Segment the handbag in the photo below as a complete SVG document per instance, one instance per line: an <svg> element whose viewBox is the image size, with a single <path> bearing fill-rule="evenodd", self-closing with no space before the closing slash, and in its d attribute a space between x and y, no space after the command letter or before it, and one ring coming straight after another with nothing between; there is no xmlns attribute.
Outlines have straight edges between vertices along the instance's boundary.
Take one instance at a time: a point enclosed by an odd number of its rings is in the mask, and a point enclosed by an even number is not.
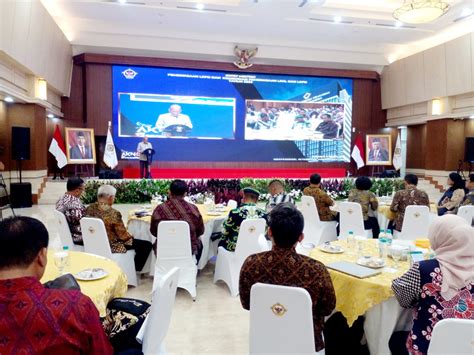
<svg viewBox="0 0 474 355"><path fill-rule="evenodd" d="M77 290L81 291L80 290L80 286L72 274L68 273L61 276L53 280L46 282L44 285L45 288L54 289Z"/></svg>

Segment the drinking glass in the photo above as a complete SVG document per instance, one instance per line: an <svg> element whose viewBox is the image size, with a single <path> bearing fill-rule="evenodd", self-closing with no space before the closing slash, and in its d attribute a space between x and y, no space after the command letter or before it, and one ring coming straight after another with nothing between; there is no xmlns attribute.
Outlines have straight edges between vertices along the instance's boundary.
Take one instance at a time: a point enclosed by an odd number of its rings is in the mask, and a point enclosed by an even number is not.
<svg viewBox="0 0 474 355"><path fill-rule="evenodd" d="M394 268L397 269L399 268L399 262L401 259L405 251L405 249L403 246L397 245L393 245L391 248L391 252L392 258L395 262L395 264Z"/></svg>
<svg viewBox="0 0 474 355"><path fill-rule="evenodd" d="M355 239L357 246L357 253L359 257L364 255L363 254L364 244L367 239L365 236L356 236Z"/></svg>
<svg viewBox="0 0 474 355"><path fill-rule="evenodd" d="M55 252L53 256L55 264L58 269L60 275L63 275L64 273L64 268L66 267L68 260L68 253L63 251L57 251L59 252Z"/></svg>

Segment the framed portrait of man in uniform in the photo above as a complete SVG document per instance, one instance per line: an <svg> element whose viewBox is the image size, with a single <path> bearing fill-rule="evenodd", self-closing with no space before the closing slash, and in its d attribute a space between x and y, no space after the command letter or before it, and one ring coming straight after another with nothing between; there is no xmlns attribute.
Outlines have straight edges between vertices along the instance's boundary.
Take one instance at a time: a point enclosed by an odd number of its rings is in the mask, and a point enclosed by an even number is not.
<svg viewBox="0 0 474 355"><path fill-rule="evenodd" d="M65 128L66 137L66 152L67 156L68 164L96 164L96 156L94 136L94 130L87 128L69 128Z"/></svg>
<svg viewBox="0 0 474 355"><path fill-rule="evenodd" d="M366 140L366 165L392 165L392 156L391 135L387 134L377 134L375 135L367 135Z"/></svg>

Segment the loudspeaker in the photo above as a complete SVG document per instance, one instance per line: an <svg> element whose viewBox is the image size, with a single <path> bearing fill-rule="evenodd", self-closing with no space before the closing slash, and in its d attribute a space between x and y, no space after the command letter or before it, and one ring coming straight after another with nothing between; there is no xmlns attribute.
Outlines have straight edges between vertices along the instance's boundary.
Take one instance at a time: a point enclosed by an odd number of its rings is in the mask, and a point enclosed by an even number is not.
<svg viewBox="0 0 474 355"><path fill-rule="evenodd" d="M12 160L30 160L30 128L26 127L12 127L12 144L11 148L12 154Z"/></svg>
<svg viewBox="0 0 474 355"><path fill-rule="evenodd" d="M10 183L10 196L11 204L13 208L17 208L32 207L32 188L31 183Z"/></svg>
<svg viewBox="0 0 474 355"><path fill-rule="evenodd" d="M473 163L474 161L474 137L466 137L465 144L465 150L464 161L467 162Z"/></svg>
<svg viewBox="0 0 474 355"><path fill-rule="evenodd" d="M99 175L99 179L122 179L122 175L120 171L113 170L109 170L101 169L99 172L98 177Z"/></svg>

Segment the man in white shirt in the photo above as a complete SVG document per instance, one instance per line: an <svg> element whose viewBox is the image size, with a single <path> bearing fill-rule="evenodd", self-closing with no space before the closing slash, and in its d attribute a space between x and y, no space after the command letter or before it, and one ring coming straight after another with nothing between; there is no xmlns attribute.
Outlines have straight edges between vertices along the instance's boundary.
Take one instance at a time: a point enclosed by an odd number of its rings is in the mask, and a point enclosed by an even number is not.
<svg viewBox="0 0 474 355"><path fill-rule="evenodd" d="M149 178L150 176L148 160L148 158L143 152L148 149L153 149L152 144L148 141L148 137L144 136L142 142L139 143L137 147L137 152L141 155L139 156L140 166L140 178Z"/></svg>
<svg viewBox="0 0 474 355"><path fill-rule="evenodd" d="M169 112L164 114L160 114L155 125L161 133L167 136L182 136L186 135L187 131L192 130L193 126L189 116L181 113L182 111L181 106L174 104L169 107Z"/></svg>

